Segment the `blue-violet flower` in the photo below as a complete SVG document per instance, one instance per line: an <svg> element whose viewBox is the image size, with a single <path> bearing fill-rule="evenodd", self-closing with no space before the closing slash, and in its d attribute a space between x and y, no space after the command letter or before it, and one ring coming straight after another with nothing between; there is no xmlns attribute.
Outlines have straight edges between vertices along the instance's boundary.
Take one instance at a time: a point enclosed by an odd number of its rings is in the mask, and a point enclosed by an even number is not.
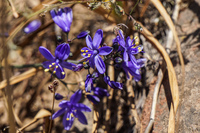
<svg viewBox="0 0 200 133"><path fill-rule="evenodd" d="M55 10L51 10L50 13L52 17L52 18L57 25L65 32L68 33L70 31L70 27L73 19L72 9L68 7L64 7L66 8L60 8L57 13Z"/></svg>
<svg viewBox="0 0 200 133"><path fill-rule="evenodd" d="M41 25L41 21L39 20L34 20L32 21L24 28L24 32L27 34L31 33L37 30Z"/></svg>
<svg viewBox="0 0 200 133"><path fill-rule="evenodd" d="M52 119L54 119L59 116L63 114L64 114L63 120L62 120L64 127L65 130L70 130L70 129L72 126L75 118L74 117L78 118L79 122L81 122L83 124L87 124L87 120L85 116L82 112L83 111L87 112L91 112L91 109L87 106L81 103L78 103L81 98L82 94L82 92L83 91L79 90L77 91L71 96L70 101L68 101L64 100L59 103L59 106L61 109L57 111L57 112L52 115Z"/></svg>
<svg viewBox="0 0 200 133"><path fill-rule="evenodd" d="M130 58L130 62L131 61L134 66L135 64L135 68L139 68L140 66L137 65L137 63L136 59L134 55L137 54L142 51L143 47L141 46L139 46L135 47L134 38L132 41L129 36L126 39L126 43L124 37L124 36L121 30L119 30L119 35L117 37L118 42L123 49L124 49L123 52L123 60L127 63L129 60Z"/></svg>
<svg viewBox="0 0 200 133"><path fill-rule="evenodd" d="M124 62L122 62L121 67L125 72L128 78L129 78L129 72L133 77L134 75L134 80L137 81L138 81L142 78L141 77L139 69L140 68L144 66L144 64L146 60L145 58L140 58L142 59L137 59L136 62L137 62L137 66L139 66L139 68L137 68L136 68L134 64L130 61L128 63Z"/></svg>
<svg viewBox="0 0 200 133"><path fill-rule="evenodd" d="M91 31L85 31L81 32L78 36L77 34L77 39L81 39L86 37L90 32Z"/></svg>
<svg viewBox="0 0 200 133"><path fill-rule="evenodd" d="M122 91L123 87L123 84L118 82L112 81L110 81L110 77L109 76L105 76L104 79L104 80L106 83L107 84L112 88L115 89L121 89Z"/></svg>
<svg viewBox="0 0 200 133"><path fill-rule="evenodd" d="M100 74L103 74L105 71L105 65L103 59L99 56L102 55L107 55L111 53L113 49L112 47L106 46L99 48L100 45L102 41L103 35L103 31L100 29L98 29L95 34L94 39L93 37L93 42L91 37L89 34L86 38L86 43L88 47L89 48L85 47L81 49L81 54L84 58L88 58L89 62L89 65L94 69L95 67L95 65Z"/></svg>
<svg viewBox="0 0 200 133"><path fill-rule="evenodd" d="M45 72L49 71L49 69L55 66L53 73L56 74L57 78L62 79L65 77L65 73L63 69L64 68L66 68L72 70L75 65L75 64L64 61L65 60L67 59L70 53L70 48L69 44L65 43L61 43L63 44L58 45L55 51L55 57L53 56L49 50L42 46L39 47L39 50L40 52L48 61L43 62L43 66L45 69L46 67Z"/></svg>

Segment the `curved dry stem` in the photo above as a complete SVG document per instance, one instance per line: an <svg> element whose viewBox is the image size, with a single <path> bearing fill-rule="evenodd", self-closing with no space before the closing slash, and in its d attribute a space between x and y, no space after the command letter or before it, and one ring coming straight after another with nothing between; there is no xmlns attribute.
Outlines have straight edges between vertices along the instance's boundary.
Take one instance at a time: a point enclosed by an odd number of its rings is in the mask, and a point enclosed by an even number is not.
<svg viewBox="0 0 200 133"><path fill-rule="evenodd" d="M154 38L150 31L149 31L140 23L141 27L142 25L143 30L142 34L154 45L161 54L165 60L167 65L167 67L169 78L170 88L172 95L172 101L170 111L169 126L167 127L171 128L167 130L171 131L175 129L175 119L174 117L178 107L179 103L179 93L178 84L175 71L171 61L168 54L167 53L164 48L158 41L158 40Z"/></svg>

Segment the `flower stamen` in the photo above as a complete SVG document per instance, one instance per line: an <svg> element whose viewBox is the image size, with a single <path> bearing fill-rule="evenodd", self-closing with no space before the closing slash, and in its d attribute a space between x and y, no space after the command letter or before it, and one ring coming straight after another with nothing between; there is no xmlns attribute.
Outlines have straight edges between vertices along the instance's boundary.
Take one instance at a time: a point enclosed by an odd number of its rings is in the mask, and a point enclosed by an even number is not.
<svg viewBox="0 0 200 133"><path fill-rule="evenodd" d="M44 69L45 72L48 72L50 70L48 69Z"/></svg>

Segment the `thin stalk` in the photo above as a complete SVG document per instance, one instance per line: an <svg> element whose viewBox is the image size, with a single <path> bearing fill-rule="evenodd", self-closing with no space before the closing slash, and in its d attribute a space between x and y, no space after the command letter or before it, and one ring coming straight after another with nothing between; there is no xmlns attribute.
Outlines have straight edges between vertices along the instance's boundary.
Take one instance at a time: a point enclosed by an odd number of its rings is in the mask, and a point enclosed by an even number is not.
<svg viewBox="0 0 200 133"><path fill-rule="evenodd" d="M138 4L140 0L138 0L134 7L132 9L130 13L131 16L133 12L133 11L136 7Z"/></svg>
<svg viewBox="0 0 200 133"><path fill-rule="evenodd" d="M52 108L51 108L51 119L50 120L49 130L48 133L50 133L51 132L51 126L52 126L52 114L53 114L54 104L55 103L55 90L54 90L54 92L53 92L53 103L52 103ZM55 89L55 88L54 88Z"/></svg>
<svg viewBox="0 0 200 133"><path fill-rule="evenodd" d="M4 36L1 40L1 44L3 45L2 50L3 48L3 55L5 63L5 74L7 85L7 87L5 89L6 96L6 100L8 107L8 118L9 124L10 128L9 126L9 131L10 133L14 133L16 132L15 127L15 121L13 111L12 105L13 107L12 100L12 89L10 85L10 77L9 73L10 71L7 58L8 56L9 51L8 50L7 44L5 40L5 38ZM6 29L5 30L6 24L6 17L7 17L5 13L7 6L3 0L1 3L0 14L1 18L0 18L2 23L1 24L1 28L0 26L1 31L0 31L1 33L5 33Z"/></svg>

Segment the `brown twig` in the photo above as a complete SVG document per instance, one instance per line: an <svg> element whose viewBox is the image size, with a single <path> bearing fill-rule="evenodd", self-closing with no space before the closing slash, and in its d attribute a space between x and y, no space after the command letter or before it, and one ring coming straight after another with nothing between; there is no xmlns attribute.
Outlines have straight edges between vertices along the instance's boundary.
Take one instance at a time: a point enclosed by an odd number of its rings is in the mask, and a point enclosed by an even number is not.
<svg viewBox="0 0 200 133"><path fill-rule="evenodd" d="M18 14L12 1L13 0L6 0L8 1L10 6L11 6L13 14L14 17L17 18L19 17L19 14Z"/></svg>
<svg viewBox="0 0 200 133"><path fill-rule="evenodd" d="M14 133L16 132L15 125L15 121L13 111L12 94L12 90L10 84L10 69L8 64L8 60L7 59L9 51L7 45L6 40L5 42L5 37L4 37L0 40L2 40L1 44L3 45L3 56L5 63L5 67L4 72L5 70L5 75L6 79L7 87L5 90L6 96L6 100L8 108L8 116L9 126L10 124L9 132ZM5 27L6 23L6 13L5 15L6 7L5 2L1 2L0 4L1 6L0 10L1 22L1 33L5 33L6 31Z"/></svg>
<svg viewBox="0 0 200 133"><path fill-rule="evenodd" d="M48 133L50 133L52 128L51 125L52 127L52 120L53 122L52 117L54 107L55 99L55 91L54 89L53 96L53 100L52 104L51 113L50 122L49 129Z"/></svg>
<svg viewBox="0 0 200 133"><path fill-rule="evenodd" d="M106 125L105 133L109 133L110 125L111 110L111 101L113 97L113 94L114 90L109 86L108 85L108 89L110 96L107 98L108 104L106 112L105 121L105 127ZM108 75L110 78L110 80L114 81L114 66L109 65L108 68ZM109 63L112 64L112 61Z"/></svg>

